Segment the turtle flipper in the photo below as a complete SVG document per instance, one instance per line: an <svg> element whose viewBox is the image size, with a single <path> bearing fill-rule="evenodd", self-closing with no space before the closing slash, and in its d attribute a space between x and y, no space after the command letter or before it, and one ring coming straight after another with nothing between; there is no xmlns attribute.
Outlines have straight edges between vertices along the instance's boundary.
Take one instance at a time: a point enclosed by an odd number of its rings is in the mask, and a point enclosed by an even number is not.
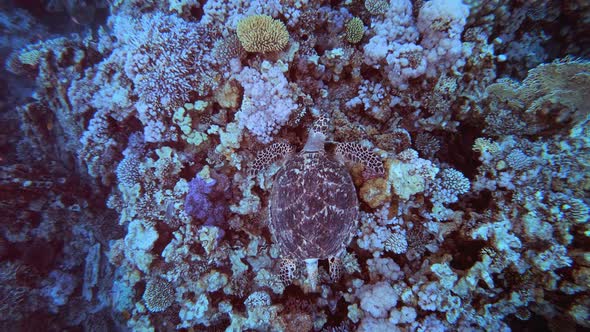
<svg viewBox="0 0 590 332"><path fill-rule="evenodd" d="M257 156L253 162L249 166L248 175L252 176L256 176L257 173L263 170L272 164L289 156L293 154L294 150L292 146L286 143L274 143L268 147L258 152Z"/></svg>
<svg viewBox="0 0 590 332"><path fill-rule="evenodd" d="M330 256L328 259L329 265L329 270L330 278L332 282L336 282L340 280L342 273L343 266L342 262L339 258L334 256Z"/></svg>
<svg viewBox="0 0 590 332"><path fill-rule="evenodd" d="M295 260L294 259L286 258L282 258L279 264L279 274L280 278L283 283L284 287L290 285L293 280L296 276L297 270L297 265Z"/></svg>
<svg viewBox="0 0 590 332"><path fill-rule="evenodd" d="M367 148L359 144L347 142L349 143L336 143L335 155L337 159L354 163L359 163L363 165L365 169L373 173L378 176L384 175L384 167L381 158Z"/></svg>

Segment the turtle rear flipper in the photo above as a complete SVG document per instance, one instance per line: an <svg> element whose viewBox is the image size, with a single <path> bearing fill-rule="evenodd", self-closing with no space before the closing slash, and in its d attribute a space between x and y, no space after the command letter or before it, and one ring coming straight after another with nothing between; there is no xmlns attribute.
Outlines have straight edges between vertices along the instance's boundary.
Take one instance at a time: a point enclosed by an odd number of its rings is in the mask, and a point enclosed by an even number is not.
<svg viewBox="0 0 590 332"><path fill-rule="evenodd" d="M296 276L297 270L297 265L295 260L293 259L288 258L284 258L280 260L279 269L279 274L280 278L283 283L284 287L290 285L293 280Z"/></svg>
<svg viewBox="0 0 590 332"><path fill-rule="evenodd" d="M275 162L282 160L293 154L294 150L292 146L286 143L275 143L270 146L258 152L257 156L253 162L249 166L248 171L248 175L254 176Z"/></svg>
<svg viewBox="0 0 590 332"><path fill-rule="evenodd" d="M343 264L341 259L335 256L332 256L328 258L330 279L332 282L338 282L340 279L342 275Z"/></svg>

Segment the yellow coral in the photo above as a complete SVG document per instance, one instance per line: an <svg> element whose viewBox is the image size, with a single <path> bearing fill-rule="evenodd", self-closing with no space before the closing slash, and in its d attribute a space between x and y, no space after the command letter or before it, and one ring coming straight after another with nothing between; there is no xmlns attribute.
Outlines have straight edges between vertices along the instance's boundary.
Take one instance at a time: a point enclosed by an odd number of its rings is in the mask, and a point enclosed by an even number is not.
<svg viewBox="0 0 590 332"><path fill-rule="evenodd" d="M396 158L390 158L386 159L384 164L385 172L385 177L367 180L362 185L359 193L360 199L372 208L376 208L382 206L388 202L394 203L398 200L407 200L412 196L426 190L428 183L433 180L439 170L429 161L419 158L414 150L408 149L399 154ZM353 178L355 173L353 168Z"/></svg>
<svg viewBox="0 0 590 332"><path fill-rule="evenodd" d="M495 142L488 138L477 138L474 143L473 146L473 150L479 152L486 152L491 154L495 154L500 151L498 150L500 149L499 145Z"/></svg>
<svg viewBox="0 0 590 332"><path fill-rule="evenodd" d="M237 27L237 35L244 49L249 52L272 52L282 50L287 44L289 37L288 31L282 22L267 15L254 15L245 18L239 21Z"/></svg>
<svg viewBox="0 0 590 332"><path fill-rule="evenodd" d="M222 87L216 90L214 96L214 100L223 108L232 110L236 110L240 105L241 92L238 86L232 81L227 81Z"/></svg>
<svg viewBox="0 0 590 332"><path fill-rule="evenodd" d="M360 189L359 194L362 200L366 203L373 209L381 206L391 199L391 193L388 187L387 180L383 178L376 178L365 181L365 182Z"/></svg>
<svg viewBox="0 0 590 332"><path fill-rule="evenodd" d="M361 41L364 34L365 27L364 26L362 20L357 17L356 17L352 19L346 24L346 38L350 43L355 44L360 42Z"/></svg>
<svg viewBox="0 0 590 332"><path fill-rule="evenodd" d="M387 179L393 193L403 200L408 200L411 196L422 192L426 189L428 181L433 180L439 169L436 167L429 161L422 159L416 158L408 161L404 161L399 159L393 159L388 163L386 163L387 175Z"/></svg>

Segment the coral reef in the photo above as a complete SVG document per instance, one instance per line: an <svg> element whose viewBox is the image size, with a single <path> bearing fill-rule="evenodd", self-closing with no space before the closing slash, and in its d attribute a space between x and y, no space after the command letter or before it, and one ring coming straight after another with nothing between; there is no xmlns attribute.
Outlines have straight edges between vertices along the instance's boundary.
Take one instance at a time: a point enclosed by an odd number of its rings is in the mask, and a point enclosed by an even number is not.
<svg viewBox="0 0 590 332"><path fill-rule="evenodd" d="M43 8L27 2L7 1L0 8L2 78L0 149L0 330L171 331L437 331L582 330L590 328L590 169L590 40L590 6L585 1L379 0L330 1L288 0L131 1L49 2ZM284 158L299 152L314 121L329 118L333 125L312 127L322 138L328 160L342 164L353 177L349 192L358 194L359 216L353 230L344 235L352 239L340 256L320 260L314 272L315 288L305 287L305 261L282 256L281 244L273 242L269 197Z"/></svg>

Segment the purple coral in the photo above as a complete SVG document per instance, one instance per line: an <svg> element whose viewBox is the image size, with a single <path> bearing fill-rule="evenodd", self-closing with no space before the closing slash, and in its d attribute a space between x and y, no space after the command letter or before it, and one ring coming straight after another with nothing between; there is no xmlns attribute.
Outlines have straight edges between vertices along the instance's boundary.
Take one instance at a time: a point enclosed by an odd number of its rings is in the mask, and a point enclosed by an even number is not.
<svg viewBox="0 0 590 332"><path fill-rule="evenodd" d="M205 225L218 225L223 222L225 213L227 209L226 201L229 195L226 190L222 190L227 182L225 176L218 176L218 180L211 178L203 179L197 174L189 184L189 191L185 200L185 211L191 216L204 222Z"/></svg>

